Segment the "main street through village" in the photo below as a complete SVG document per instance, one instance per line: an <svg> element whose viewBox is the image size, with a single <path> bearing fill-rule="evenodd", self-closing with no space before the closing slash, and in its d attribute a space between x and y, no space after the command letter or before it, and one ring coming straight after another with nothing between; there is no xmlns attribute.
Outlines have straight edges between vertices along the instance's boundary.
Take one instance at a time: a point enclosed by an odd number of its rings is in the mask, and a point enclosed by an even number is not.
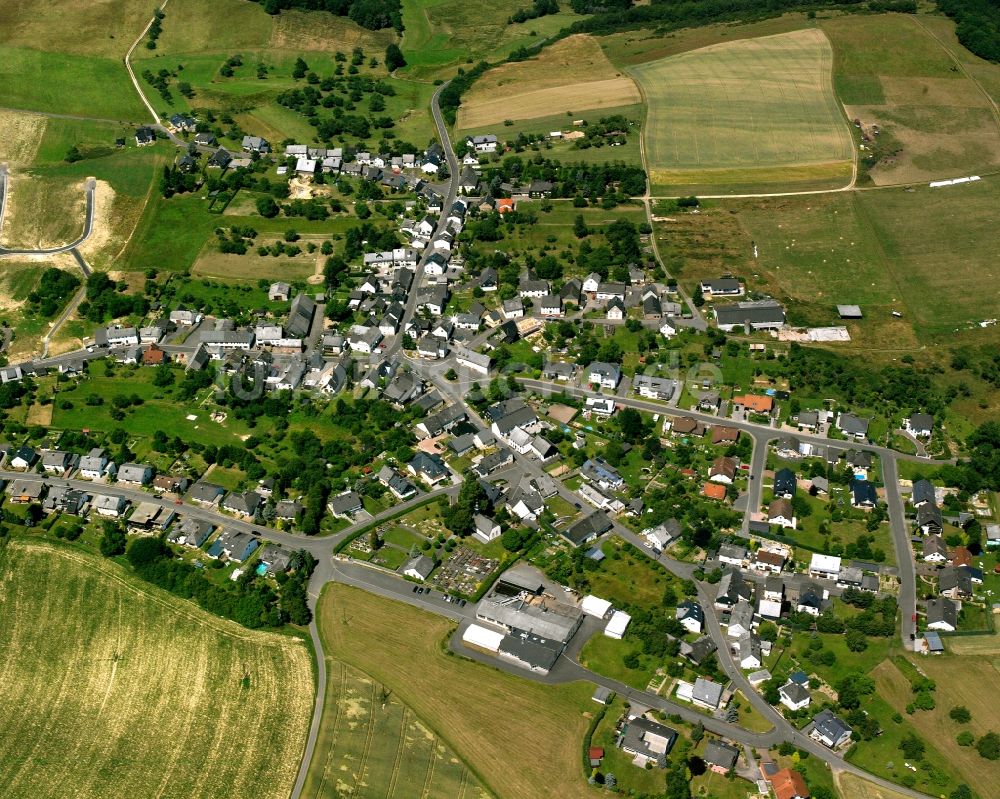
<svg viewBox="0 0 1000 799"><path fill-rule="evenodd" d="M835 770L853 773L897 793L919 799L924 794L901 787L862 770L793 727L751 685L734 659L713 608L714 585L697 582L698 598L705 612L706 630L716 645L721 666L733 685L773 727L769 732L754 732L719 718L710 717L654 693L640 691L586 669L577 659L584 642L599 627L588 619L570 648L552 671L543 677L463 647L460 633L475 620L475 606L444 602L442 593L413 593L413 585L395 574L333 554L342 543L358 534L431 499L457 496L461 485L452 485L419 495L326 537L310 538L243 521L171 496L157 495L117 483L102 484L99 492L177 510L198 520L252 534L292 549L308 550L318 561L310 583L310 604L315 613L323 586L335 581L448 617L459 625L450 645L457 654L544 684L583 681L607 687L626 698L634 706L665 711L750 747L766 749L786 741L828 763ZM834 442L879 455L899 576L900 635L904 648L910 648L915 630L915 572L898 484L898 459L911 458L877 444ZM398 334L382 355L405 357L413 371L434 384L442 396L459 405L483 427L490 427L466 401L471 386L479 376L464 375L454 353L429 368L402 353L402 333ZM773 427L739 419L726 419L725 424L750 435L753 445L742 533L748 535L748 523L760 506L768 443L783 432ZM317 741L326 691L326 666L322 640L314 617L309 629L316 658L317 687L311 726L292 797L299 798ZM431 111L449 168L444 208L449 208L456 199L459 166L438 101L448 83L443 83L432 96ZM610 534L621 537L683 579L693 579L696 567L653 552L639 536L614 521ZM615 395L616 404L663 416L689 416L703 422L718 423L721 417L627 396ZM514 485L526 476L539 480L550 480L537 459L514 451L514 463L495 475ZM597 395L585 388L516 376L523 390L542 395L565 395L579 399ZM35 367L54 367L73 361L96 359L111 354L106 348L93 348L33 362ZM46 478L50 485L62 485L94 492L94 482ZM400 332L415 315L419 291L410 291ZM579 497L557 479L555 488L563 499L578 508ZM429 248L419 261L414 278L415 290L423 283ZM88 215L84 238L89 232L93 210L93 186L88 184ZM798 438L830 444L825 436L795 432ZM191 346L165 344L167 352L188 352ZM23 478L23 473L0 471L0 480ZM0 209L7 175L0 171ZM438 233L447 225L447 214L440 215ZM448 380L445 375L454 368L460 379ZM317 330L309 337L315 347Z"/></svg>

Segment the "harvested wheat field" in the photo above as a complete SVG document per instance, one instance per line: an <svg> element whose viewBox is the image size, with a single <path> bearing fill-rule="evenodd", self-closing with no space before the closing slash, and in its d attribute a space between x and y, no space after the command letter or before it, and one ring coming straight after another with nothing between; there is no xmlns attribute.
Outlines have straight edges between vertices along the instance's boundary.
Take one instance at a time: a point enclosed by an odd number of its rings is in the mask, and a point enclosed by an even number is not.
<svg viewBox="0 0 1000 799"><path fill-rule="evenodd" d="M848 182L853 147L845 119L834 94L832 79L833 50L821 30L802 30L765 37L721 44L639 65L632 70L643 89L649 109L644 139L653 184L740 184L739 170L744 170L747 185L766 181L755 170L767 171L766 182L780 182L779 169L820 169L821 174L794 177L795 181L832 179L839 186ZM680 179L670 176L673 170L681 173ZM723 172L721 180L713 172Z"/></svg>
<svg viewBox="0 0 1000 799"><path fill-rule="evenodd" d="M507 119L523 120L596 109L618 107L640 102L641 97L633 81L614 67L594 38L588 35L574 35L558 42L531 59L505 64L488 72L474 84L463 100L457 119L457 128L467 130L500 123Z"/></svg>
<svg viewBox="0 0 1000 799"><path fill-rule="evenodd" d="M297 771L310 718L313 694L310 658L307 647L296 638L251 631L198 610L195 606L135 580L115 563L76 550L35 542L12 542L0 555L0 690L5 700L0 707L0 760L5 798L111 797L287 797Z"/></svg>

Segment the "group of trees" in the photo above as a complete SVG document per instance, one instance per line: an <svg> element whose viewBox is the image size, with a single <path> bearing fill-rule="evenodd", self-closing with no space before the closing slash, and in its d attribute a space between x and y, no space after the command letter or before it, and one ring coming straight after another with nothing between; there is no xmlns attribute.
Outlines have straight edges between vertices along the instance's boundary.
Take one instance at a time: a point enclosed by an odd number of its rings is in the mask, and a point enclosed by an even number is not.
<svg viewBox="0 0 1000 799"><path fill-rule="evenodd" d="M646 174L641 167L622 163L586 164L575 164L545 158L540 154L529 159L515 155L485 166L482 171L483 182L489 185L492 196L501 196L499 189L501 182L520 183L529 183L536 180L554 183L552 196L558 198L591 197L595 198L618 193L626 197L642 195L646 188Z"/></svg>
<svg viewBox="0 0 1000 799"><path fill-rule="evenodd" d="M477 513L490 514L492 507L483 489L475 475L470 472L466 476L456 502L448 506L442 513L444 523L447 528L460 537L465 537L472 534L475 530L474 518Z"/></svg>
<svg viewBox="0 0 1000 799"><path fill-rule="evenodd" d="M200 186L200 179L198 175L192 172L183 172L175 165L164 165L160 181L160 188L163 198L169 198L176 194L193 192Z"/></svg>
<svg viewBox="0 0 1000 799"><path fill-rule="evenodd" d="M322 77L309 69L308 65L300 56L291 75L298 80L305 80L307 85L278 93L276 99L278 103L305 116L310 124L315 126L319 140L330 142L350 135L360 141L368 139L374 131L381 130L385 140L394 138L392 117L385 114L386 98L396 95L392 83L380 78L360 74L360 68L365 62L364 50L356 47L345 73L346 54L336 53L338 62L333 75ZM406 64L399 46L390 45L386 52L386 58L391 60L390 70ZM367 113L348 113L356 111L366 96L368 100ZM379 62L373 58L368 63L371 68ZM407 145L409 153L416 150L412 145ZM322 114L322 109L328 109L330 114Z"/></svg>
<svg viewBox="0 0 1000 799"><path fill-rule="evenodd" d="M134 294L124 294L128 284L115 282L104 272L94 272L87 282L85 298L78 308L79 315L90 321L101 322L134 314L143 315L149 311L149 304L145 296Z"/></svg>
<svg viewBox="0 0 1000 799"><path fill-rule="evenodd" d="M162 32L162 21L165 17L165 14L161 8L154 9L154 18L147 32L147 37L146 48L150 50L155 50L157 46L157 41Z"/></svg>
<svg viewBox="0 0 1000 799"><path fill-rule="evenodd" d="M533 0L532 6L517 10L508 20L508 24L518 24L547 15L559 13L559 5L558 0Z"/></svg>
<svg viewBox="0 0 1000 799"><path fill-rule="evenodd" d="M311 554L299 550L293 556L292 573L278 578L282 589L280 594L265 580L257 575L255 570L247 569L236 582L214 583L204 573L185 560L175 558L172 549L158 537L145 537L134 540L127 548L127 561L139 577L180 597L193 600L206 610L244 625L249 628L278 627L290 621L296 624L309 624L311 613L306 603L306 585L316 562ZM125 552L124 532L117 523L106 523L105 537L101 543L101 551L110 557ZM105 539L109 542L105 553Z"/></svg>
<svg viewBox="0 0 1000 799"><path fill-rule="evenodd" d="M324 11L340 16L346 16L359 25L372 30L395 28L399 33L403 30L400 0L254 0L260 3L268 14L275 15L286 9L297 9L309 11Z"/></svg>
<svg viewBox="0 0 1000 799"><path fill-rule="evenodd" d="M960 42L973 53L989 61L1000 62L1000 5L990 0L938 0L937 5L940 10L954 19L957 24L956 33Z"/></svg>
<svg viewBox="0 0 1000 799"><path fill-rule="evenodd" d="M28 294L27 300L32 312L46 318L51 318L69 300L80 285L80 279L70 272L49 266L42 273L37 287Z"/></svg>

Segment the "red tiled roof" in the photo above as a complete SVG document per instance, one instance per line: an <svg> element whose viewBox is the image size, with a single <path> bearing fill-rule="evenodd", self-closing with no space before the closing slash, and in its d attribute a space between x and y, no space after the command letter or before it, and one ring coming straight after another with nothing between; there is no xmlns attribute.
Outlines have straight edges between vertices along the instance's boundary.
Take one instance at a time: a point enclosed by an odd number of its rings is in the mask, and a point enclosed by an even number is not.
<svg viewBox="0 0 1000 799"><path fill-rule="evenodd" d="M734 396L732 402L736 405L740 405L749 410L763 413L770 412L773 408L773 398L769 396L763 396L747 394L746 395Z"/></svg>
<svg viewBox="0 0 1000 799"><path fill-rule="evenodd" d="M810 795L808 789L802 776L799 772L786 768L773 775L771 780L776 799L804 799Z"/></svg>
<svg viewBox="0 0 1000 799"><path fill-rule="evenodd" d="M723 484L709 482L704 484L702 492L704 496L714 499L721 500L725 499L726 495L726 488Z"/></svg>

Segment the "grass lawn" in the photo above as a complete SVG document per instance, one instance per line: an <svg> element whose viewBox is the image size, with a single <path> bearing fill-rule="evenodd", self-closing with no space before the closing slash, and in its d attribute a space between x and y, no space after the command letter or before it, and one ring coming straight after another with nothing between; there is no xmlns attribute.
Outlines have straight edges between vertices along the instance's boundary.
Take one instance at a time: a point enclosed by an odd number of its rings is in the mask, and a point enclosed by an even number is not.
<svg viewBox="0 0 1000 799"><path fill-rule="evenodd" d="M817 633L817 637L823 642L823 649L832 651L836 658L832 666L817 665L799 657L800 667L810 674L815 673L830 685L834 685L852 672L869 673L893 651L897 648L897 639L875 638L869 637L867 649L861 652L854 652L848 649L843 635ZM801 645L796 646L795 651L800 654L807 648L804 640Z"/></svg>
<svg viewBox="0 0 1000 799"><path fill-rule="evenodd" d="M630 553L623 550L625 542L614 536L600 546L607 556L600 564L598 569L587 572L590 585L589 593L612 602L617 608L627 604L645 607L657 607L661 605L665 590L669 586L679 586L680 581L664 569L644 556Z"/></svg>
<svg viewBox="0 0 1000 799"><path fill-rule="evenodd" d="M730 779L723 775L708 770L706 773L691 780L691 793L693 797L710 797L714 799L745 799L749 796L758 796L755 787L749 781L739 778Z"/></svg>
<svg viewBox="0 0 1000 799"><path fill-rule="evenodd" d="M900 743L909 733L917 731L911 717L904 715L901 724L893 720L895 713L904 711L896 700L887 698L885 682L876 672L877 694L865 700L865 710L878 719L884 732L874 740L859 742L848 758L850 762L887 779L898 782L907 775L912 775L915 780L914 788L934 795L940 795L958 782L956 768L938 749L938 734L936 730L930 735L919 734L926 746L924 756L917 762L908 761L899 747ZM900 675L905 685L905 694L910 695L909 683ZM907 762L916 767L915 773L903 765Z"/></svg>
<svg viewBox="0 0 1000 799"><path fill-rule="evenodd" d="M960 747L955 740L958 733L968 729L977 737L1000 728L1000 677L994 661L987 657L963 657L947 654L939 657L909 658L919 672L934 680L937 687L933 695L937 706L931 711L918 711L911 716L906 716L908 722L924 740L933 744L967 783L982 797L990 796L1000 777L1000 764L981 758L973 747ZM913 699L909 682L894 662L884 662L874 672L879 694L897 710L905 715L905 706ZM950 709L961 704L971 710L972 720L966 725L957 723L948 717Z"/></svg>
<svg viewBox="0 0 1000 799"><path fill-rule="evenodd" d="M873 167L870 178L879 185L980 173L1000 163L1000 132L985 93L956 66L948 52L921 24L923 20L907 15L850 16L823 20L820 24L835 48L834 81L838 96L851 119L858 118L866 125L877 124L900 144L900 152L890 160Z"/></svg>
<svg viewBox="0 0 1000 799"><path fill-rule="evenodd" d="M360 670L385 687L420 718L427 728L471 767L481 784L494 796L564 797L568 799L591 796L580 765L580 745L591 714L595 711L591 685L544 686L444 653L443 644L452 629L451 621L344 585L330 584L324 590L318 607L318 619L326 650L331 656ZM323 735L328 735L335 716L325 713ZM491 730L491 746L482 747L483 730ZM442 700L440 689L448 685L448 699Z"/></svg>
<svg viewBox="0 0 1000 799"><path fill-rule="evenodd" d="M722 184L770 182L782 179L776 168L806 168L804 175L792 175L793 180L828 178L830 186L846 184L841 165L850 162L853 150L846 122L834 96L831 78L833 51L827 38L814 29L724 44L640 65L632 70L641 85L650 108L645 131L646 155L655 189L683 184ZM685 193L677 189L665 188L664 193Z"/></svg>
<svg viewBox="0 0 1000 799"><path fill-rule="evenodd" d="M456 0L404 0L402 4L404 33L401 45L408 64L403 73L423 80L452 74L456 67L471 65L484 58L489 61L500 60L517 47L533 44L565 27L578 16L567 11L529 21L519 25L506 25L510 15L523 6L516 0L505 0L486 6L473 8Z"/></svg>
<svg viewBox="0 0 1000 799"><path fill-rule="evenodd" d="M78 796L151 795L168 790L193 795L227 795L237 797L284 797L292 788L314 701L309 651L297 637L254 632L198 610L195 606L134 579L114 563L74 547L56 547L36 540L13 542L0 557L5 587L0 613L5 633L3 646L5 710L0 710L0 747L5 765L5 797L64 797L69 783Z"/></svg>
<svg viewBox="0 0 1000 799"><path fill-rule="evenodd" d="M581 664L595 672L632 686L641 690L645 690L650 681L655 676L656 669L663 664L657 659L642 654L642 646L640 642L631 640L617 640L598 632L586 643L580 655ZM637 654L640 664L638 668L632 669L624 665L623 658L630 654Z"/></svg>
<svg viewBox="0 0 1000 799"><path fill-rule="evenodd" d="M741 693L737 692L735 699L739 704L740 726L755 732L766 732L772 728L773 724L769 721L758 711L754 707Z"/></svg>
<svg viewBox="0 0 1000 799"><path fill-rule="evenodd" d="M0 44L0 105L19 109L96 117L115 120L145 121L149 114L138 97L119 58L98 57L86 55L69 55L61 53Z"/></svg>
<svg viewBox="0 0 1000 799"><path fill-rule="evenodd" d="M149 440L157 430L165 430L188 441L197 440L207 444L239 444L249 430L243 423L231 417L221 424L210 420L210 409L197 406L197 402L182 404L163 390L152 385L153 369L130 369L121 367L109 378L97 367L94 375L81 378L76 383L62 384L56 399L52 425L57 428L77 430L86 429L107 432L119 427L131 434ZM122 421L111 419L112 399L119 395L130 396L134 394L142 400L142 404L128 409ZM91 394L103 400L100 405L88 405L86 401ZM196 416L194 420L187 419L188 414ZM73 407L63 407L68 400Z"/></svg>

